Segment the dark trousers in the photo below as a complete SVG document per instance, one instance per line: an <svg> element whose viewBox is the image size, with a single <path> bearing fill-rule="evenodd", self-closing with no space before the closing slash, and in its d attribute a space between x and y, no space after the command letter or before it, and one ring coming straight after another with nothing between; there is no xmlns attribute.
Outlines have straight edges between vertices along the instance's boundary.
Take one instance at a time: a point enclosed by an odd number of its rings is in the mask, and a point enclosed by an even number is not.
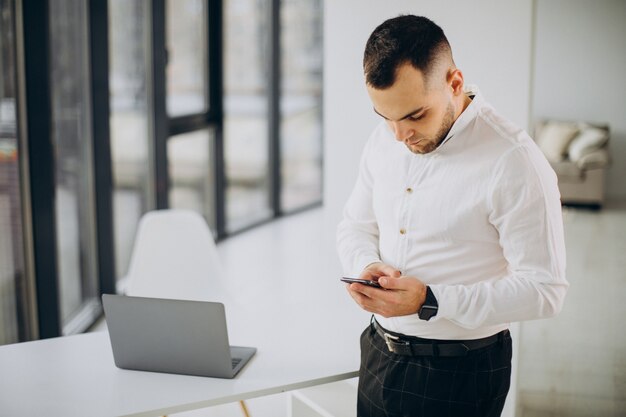
<svg viewBox="0 0 626 417"><path fill-rule="evenodd" d="M369 326L361 335L361 363L358 392L357 417L485 417L500 416L510 386L512 342L508 331L501 341L480 349L468 352L467 356L457 357L402 356L391 353L382 337L376 333L373 326Z"/></svg>

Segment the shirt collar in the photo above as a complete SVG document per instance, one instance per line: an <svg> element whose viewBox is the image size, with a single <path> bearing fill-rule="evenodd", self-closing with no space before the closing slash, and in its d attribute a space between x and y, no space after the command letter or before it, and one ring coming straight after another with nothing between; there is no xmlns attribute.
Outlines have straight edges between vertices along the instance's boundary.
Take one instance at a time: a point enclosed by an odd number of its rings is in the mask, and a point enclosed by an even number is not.
<svg viewBox="0 0 626 417"><path fill-rule="evenodd" d="M458 133L464 129L474 120L483 104L483 98L477 86L473 85L465 85L464 89L464 93L472 98L471 102L465 110L461 114L454 123L446 137L441 143L435 152L441 148L445 143Z"/></svg>

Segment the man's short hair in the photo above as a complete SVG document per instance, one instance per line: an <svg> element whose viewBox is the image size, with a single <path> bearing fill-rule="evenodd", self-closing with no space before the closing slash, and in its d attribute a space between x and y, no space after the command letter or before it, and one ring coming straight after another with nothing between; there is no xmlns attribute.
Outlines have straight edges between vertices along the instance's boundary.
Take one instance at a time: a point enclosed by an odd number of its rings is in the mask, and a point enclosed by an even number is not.
<svg viewBox="0 0 626 417"><path fill-rule="evenodd" d="M444 53L448 54L451 60L450 45L442 29L432 21L425 17L410 15L403 15L387 20L377 27L372 33L367 41L364 54L363 64L367 85L377 89L384 89L393 85L398 67L409 62L413 67L421 71L426 80L430 74L438 59L442 58Z"/></svg>

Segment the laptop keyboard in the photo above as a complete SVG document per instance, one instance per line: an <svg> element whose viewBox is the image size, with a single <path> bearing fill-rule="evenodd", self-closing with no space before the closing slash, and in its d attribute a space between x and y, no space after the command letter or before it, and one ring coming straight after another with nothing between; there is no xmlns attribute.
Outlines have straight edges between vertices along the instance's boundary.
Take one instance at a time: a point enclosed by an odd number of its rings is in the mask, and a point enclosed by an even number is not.
<svg viewBox="0 0 626 417"><path fill-rule="evenodd" d="M240 363L242 359L238 358L232 358L232 367L233 369Z"/></svg>

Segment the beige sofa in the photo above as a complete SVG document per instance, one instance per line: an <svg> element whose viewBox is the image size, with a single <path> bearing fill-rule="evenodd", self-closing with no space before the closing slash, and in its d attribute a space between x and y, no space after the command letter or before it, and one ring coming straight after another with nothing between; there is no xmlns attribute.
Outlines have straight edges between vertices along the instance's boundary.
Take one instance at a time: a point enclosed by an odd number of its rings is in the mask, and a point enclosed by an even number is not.
<svg viewBox="0 0 626 417"><path fill-rule="evenodd" d="M605 182L606 172L610 161L608 149L609 135L609 127L605 125L568 121L544 120L537 123L535 127L535 140L557 174L561 196L561 200L564 205L584 205L599 209L605 203Z"/></svg>

